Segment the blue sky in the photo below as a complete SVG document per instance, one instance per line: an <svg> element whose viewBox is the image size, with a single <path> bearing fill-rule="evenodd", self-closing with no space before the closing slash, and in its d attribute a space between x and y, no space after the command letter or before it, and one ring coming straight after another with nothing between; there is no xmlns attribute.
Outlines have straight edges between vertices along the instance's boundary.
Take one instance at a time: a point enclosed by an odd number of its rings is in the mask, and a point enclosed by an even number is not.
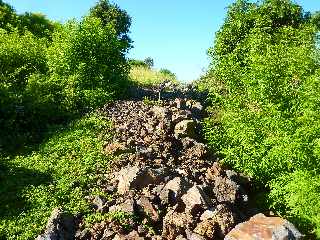
<svg viewBox="0 0 320 240"><path fill-rule="evenodd" d="M132 18L131 37L134 42L134 47L130 52L129 57L139 59L144 59L151 56L154 59L156 68L167 68L176 73L180 81L190 81L198 78L208 66L209 60L206 54L207 49L213 45L214 35L223 22L226 12L226 7L234 1L232 0L200 0L196 1L186 0L164 0L160 1L140 0L111 0L127 11ZM80 18L95 4L96 0L54 0L4 0L9 3L20 13L26 11L43 13L53 20L63 21L73 18ZM320 0L297 0L296 2L303 6L305 10L310 11L320 10Z"/></svg>

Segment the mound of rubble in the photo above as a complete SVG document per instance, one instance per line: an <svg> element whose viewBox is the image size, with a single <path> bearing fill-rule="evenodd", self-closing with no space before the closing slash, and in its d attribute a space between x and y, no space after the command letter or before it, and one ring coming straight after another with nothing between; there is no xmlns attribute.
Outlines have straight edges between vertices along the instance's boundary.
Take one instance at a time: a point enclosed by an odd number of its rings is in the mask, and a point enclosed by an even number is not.
<svg viewBox="0 0 320 240"><path fill-rule="evenodd" d="M231 170L225 169L216 161L216 157L208 151L207 146L201 142L201 126L200 122L203 117L203 107L199 102L181 98L175 100L151 101L118 101L101 109L100 113L112 120L115 134L113 140L104 144L104 152L108 155L117 156L110 166L110 172L104 181L99 183L104 192L112 196L111 200L101 196L96 196L89 199L97 213L108 216L87 230L81 218L77 223L77 231L75 239L84 240L133 239L165 239L169 240L178 239L200 240L205 239L300 239L299 232L285 222L281 222L277 219L267 218L269 225L261 225L261 215L246 222L249 218L258 213L249 203L250 182L248 178ZM261 237L269 236L269 238L254 238L261 233ZM64 228L62 223L60 229ZM259 226L254 225L258 222Z"/></svg>
<svg viewBox="0 0 320 240"><path fill-rule="evenodd" d="M155 105L141 101L119 101L110 106L105 106L101 112L113 120L115 133L113 140L105 145L105 154L120 155L112 164L111 171L104 187L105 191L114 194L114 200L108 201L99 196L91 200L99 212L121 212L130 216L134 216L139 220L130 222L125 228L113 221L105 221L95 225L91 231L91 239L210 239L214 238L221 239L237 224L247 219L246 208L249 200L245 190L248 186L249 180L233 171L223 169L208 152L206 145L199 142L200 130L200 121L202 117L202 105L195 101L177 98L173 101L167 100Z"/></svg>

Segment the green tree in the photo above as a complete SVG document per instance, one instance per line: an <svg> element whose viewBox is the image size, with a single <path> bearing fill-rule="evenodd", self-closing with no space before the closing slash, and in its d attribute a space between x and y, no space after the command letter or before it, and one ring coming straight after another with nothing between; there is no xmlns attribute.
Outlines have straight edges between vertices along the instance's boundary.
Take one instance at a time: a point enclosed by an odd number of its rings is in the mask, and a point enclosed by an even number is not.
<svg viewBox="0 0 320 240"><path fill-rule="evenodd" d="M90 9L90 16L96 17L99 18L104 26L111 26L115 30L118 37L120 39L125 42L129 45L131 42L131 40L128 34L131 24L131 19L130 17L125 10L120 9L120 7L114 4L112 4L107 0L99 0L99 1L95 6Z"/></svg>
<svg viewBox="0 0 320 240"><path fill-rule="evenodd" d="M27 12L19 16L19 23L18 27L19 27L21 31L23 31L27 30L31 32L36 36L41 38L42 37L46 37L47 39L51 39L51 36L55 28L55 24L48 19L47 20L46 16L40 13L31 13Z"/></svg>
<svg viewBox="0 0 320 240"><path fill-rule="evenodd" d="M147 57L144 61L145 64L151 69L154 65L154 61L151 57Z"/></svg>
<svg viewBox="0 0 320 240"><path fill-rule="evenodd" d="M61 82L62 89L61 92L64 95L62 105L69 111L76 111L95 108L112 99L114 93L120 94L125 89L129 67L125 56L128 50L128 45L120 39L114 30L113 26L104 26L102 22L99 18L88 16L81 23L73 22L69 22L54 33L52 45L47 49L47 54L50 77L50 81L56 81Z"/></svg>
<svg viewBox="0 0 320 240"><path fill-rule="evenodd" d="M1 0L0 1L0 28L7 29L5 30L9 30L13 27L16 26L17 22L17 16L15 10L10 5L5 3Z"/></svg>

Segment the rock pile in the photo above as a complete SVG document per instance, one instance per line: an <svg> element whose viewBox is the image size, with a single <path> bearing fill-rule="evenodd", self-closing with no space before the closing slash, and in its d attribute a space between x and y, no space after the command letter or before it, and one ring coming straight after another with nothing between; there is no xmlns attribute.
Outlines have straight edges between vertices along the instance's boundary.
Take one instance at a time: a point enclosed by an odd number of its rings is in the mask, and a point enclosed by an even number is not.
<svg viewBox="0 0 320 240"><path fill-rule="evenodd" d="M139 165L166 166L175 166L185 168L184 170L189 172L192 168L192 174L198 174L198 172L209 167L211 163L205 160L207 153L207 149L205 145L198 142L200 131L199 123L201 119L202 107L200 103L191 100L179 99L175 99L175 101L163 101L161 105L156 105L146 104L142 101L121 101L117 102L111 106L107 106L101 111L112 119L116 133L112 143L107 143L105 147L105 153L113 155L123 153L120 160L112 166L118 170L123 166L131 163L139 163Z"/></svg>
<svg viewBox="0 0 320 240"><path fill-rule="evenodd" d="M120 211L128 216L136 216L137 222L131 221L129 229L124 228L114 220L103 222L95 225L91 232L91 239L202 239L223 239L226 234L231 231L236 224L241 222L246 218L245 214L245 207L248 202L248 198L245 192L242 184L244 179L240 175L230 171L223 169L215 162L202 177L203 181L200 180L196 181L190 180L186 174L174 169L164 167L158 168L153 168L146 166L141 167L129 165L123 168L118 172L113 174L115 185L113 192L116 196L113 201L108 201L100 197L93 198L93 203L98 211L103 212L115 213Z"/></svg>
<svg viewBox="0 0 320 240"><path fill-rule="evenodd" d="M128 221L124 228L117 220L106 220L95 225L90 231L90 238L81 238L94 240L103 239L222 239L237 224L247 219L248 196L246 192L249 182L247 178L233 171L224 169L218 164L208 151L206 145L200 142L200 123L203 108L200 103L192 100L178 98L164 101L160 104L147 104L142 101L119 101L102 109L102 113L112 119L114 125L115 135L113 140L105 145L104 150L106 154L119 155L118 159L112 163L111 171L104 187L105 191L114 194L114 200L108 201L102 197L95 197L92 202L98 212L116 213L120 212L128 216Z"/></svg>

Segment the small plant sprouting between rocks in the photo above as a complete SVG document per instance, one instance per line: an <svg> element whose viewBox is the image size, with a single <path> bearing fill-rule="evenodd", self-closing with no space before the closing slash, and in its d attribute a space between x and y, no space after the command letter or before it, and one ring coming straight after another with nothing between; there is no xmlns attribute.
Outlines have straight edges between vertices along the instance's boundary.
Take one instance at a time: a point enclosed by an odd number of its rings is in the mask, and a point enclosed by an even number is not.
<svg viewBox="0 0 320 240"><path fill-rule="evenodd" d="M150 106L160 106L164 103L160 100L153 100L146 96L143 98L143 103Z"/></svg>

